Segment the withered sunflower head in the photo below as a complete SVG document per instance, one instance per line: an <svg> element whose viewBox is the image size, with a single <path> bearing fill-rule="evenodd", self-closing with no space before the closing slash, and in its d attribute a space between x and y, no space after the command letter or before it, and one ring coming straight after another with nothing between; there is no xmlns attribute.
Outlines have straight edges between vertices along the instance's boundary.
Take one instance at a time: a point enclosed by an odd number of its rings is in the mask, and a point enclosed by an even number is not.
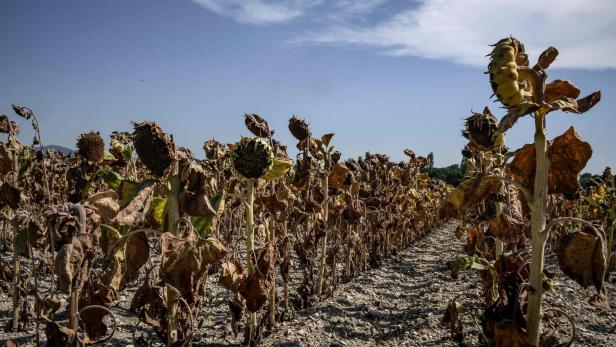
<svg viewBox="0 0 616 347"><path fill-rule="evenodd" d="M238 173L245 178L250 179L258 179L267 173L271 168L273 164L273 153L270 145L264 140L260 138L242 138L242 140L236 144L233 153L233 166Z"/></svg>
<svg viewBox="0 0 616 347"><path fill-rule="evenodd" d="M205 152L206 158L210 160L217 160L223 153L223 146L217 141L213 139L207 140L204 144L203 148Z"/></svg>
<svg viewBox="0 0 616 347"><path fill-rule="evenodd" d="M341 152L337 151L334 151L331 155L332 164L334 164L338 163L341 157Z"/></svg>
<svg viewBox="0 0 616 347"><path fill-rule="evenodd" d="M292 134L297 140L302 141L309 137L310 133L308 124L304 120L300 119L293 115L289 122L289 129Z"/></svg>
<svg viewBox="0 0 616 347"><path fill-rule="evenodd" d="M33 112L27 107L17 105L13 104L12 107L15 113L21 117L26 118L24 119L28 120L33 116Z"/></svg>
<svg viewBox="0 0 616 347"><path fill-rule="evenodd" d="M155 123L151 121L145 121L142 123L134 123L133 141L138 157L146 167L150 170L152 174L159 177L164 176L167 170L172 166L176 159L175 150L175 146L171 137L167 134Z"/></svg>
<svg viewBox="0 0 616 347"><path fill-rule="evenodd" d="M88 133L81 134L77 141L77 150L78 155L91 162L96 163L102 162L104 158L104 141L99 132L90 132Z"/></svg>
<svg viewBox="0 0 616 347"><path fill-rule="evenodd" d="M483 113L476 113L465 119L465 131L463 131L463 135L470 140L483 147L487 148L491 148L494 146L495 142L494 136L498 128L497 120L486 106Z"/></svg>
<svg viewBox="0 0 616 347"><path fill-rule="evenodd" d="M611 167L606 167L603 172L602 175L602 177L606 184L609 184L610 182L613 178L614 177L612 173Z"/></svg>
<svg viewBox="0 0 616 347"><path fill-rule="evenodd" d="M256 136L263 138L268 138L273 135L273 131L270 131L267 121L258 115L256 114L245 114L245 124L249 131L250 131Z"/></svg>

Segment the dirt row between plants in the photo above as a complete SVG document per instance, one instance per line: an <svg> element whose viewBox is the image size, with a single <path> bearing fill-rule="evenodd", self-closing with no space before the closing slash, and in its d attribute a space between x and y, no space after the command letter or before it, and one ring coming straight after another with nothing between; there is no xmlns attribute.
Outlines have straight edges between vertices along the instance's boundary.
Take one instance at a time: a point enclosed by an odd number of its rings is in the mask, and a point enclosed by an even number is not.
<svg viewBox="0 0 616 347"><path fill-rule="evenodd" d="M382 262L379 267L366 272L348 283L340 285L332 296L314 304L311 308L297 312L291 319L279 323L275 329L261 341L260 345L267 346L454 346L458 345L450 337L448 326L442 323L442 316L449 301L459 293L480 294L481 283L476 273L464 270L457 280L452 280L446 262L464 255L462 248L465 241L456 239L454 233L457 223L449 222L436 229L403 251ZM605 286L611 309L599 308L589 305L588 300L594 293L594 289L583 289L560 273L557 267L555 255L548 253L547 268L557 275L555 279L556 290L546 294L545 301L548 307L554 307L565 311L571 315L577 325L577 346L616 346L616 284L608 281ZM241 334L235 338L231 330L226 302L228 293L212 283L202 314L196 320L194 346L238 346L242 340ZM137 337L147 331L128 310L133 289L121 295L119 304L111 308L118 319L118 328L109 345L126 347L161 346L153 334L134 341L133 331ZM21 346L34 346L34 336L30 333L8 334L0 332L0 343L9 338L17 338ZM470 345L478 344L478 334L472 323L467 321L465 326L466 342ZM0 298L3 324L8 320L11 301L3 293ZM209 281L214 282L218 279L216 274Z"/></svg>
<svg viewBox="0 0 616 347"><path fill-rule="evenodd" d="M454 235L456 223L449 223L434 231L399 254L383 262L382 266L367 272L351 282L339 287L334 296L299 314L296 319L281 324L275 332L263 341L264 346L454 346L458 345L450 338L448 326L440 322L449 300L461 293L480 293L480 280L474 272L462 272L458 280L451 279L450 272L445 265L447 261L460 257L465 240L457 241ZM555 279L556 290L546 294L547 307L556 307L569 313L575 321L577 328L576 345L589 346L616 346L616 287L613 282L605 284L612 309L600 309L588 304L588 298L594 294L594 289L582 289L579 285L560 274L555 263L555 256L549 256L547 263L548 269L558 274ZM467 324L467 341L471 346L478 343L477 330Z"/></svg>

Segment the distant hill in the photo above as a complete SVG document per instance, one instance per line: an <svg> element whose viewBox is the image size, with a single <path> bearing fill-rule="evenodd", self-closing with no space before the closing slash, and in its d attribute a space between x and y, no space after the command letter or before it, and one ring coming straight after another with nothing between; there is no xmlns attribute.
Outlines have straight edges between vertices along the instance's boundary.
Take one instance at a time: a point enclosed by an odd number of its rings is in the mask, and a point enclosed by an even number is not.
<svg viewBox="0 0 616 347"><path fill-rule="evenodd" d="M63 146L57 145L46 145L42 147L44 151L52 150L56 152L62 153L66 156L72 156L76 153L75 152L74 150Z"/></svg>

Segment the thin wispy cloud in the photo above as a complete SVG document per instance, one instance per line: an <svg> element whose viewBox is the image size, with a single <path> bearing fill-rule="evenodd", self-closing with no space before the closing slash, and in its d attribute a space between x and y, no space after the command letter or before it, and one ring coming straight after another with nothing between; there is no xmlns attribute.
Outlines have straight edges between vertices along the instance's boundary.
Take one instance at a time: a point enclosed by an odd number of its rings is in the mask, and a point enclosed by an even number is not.
<svg viewBox="0 0 616 347"><path fill-rule="evenodd" d="M258 25L287 22L301 16L311 7L322 2L318 0L273 1L261 0L192 0L200 5L220 15L229 17L243 24L254 24Z"/></svg>
<svg viewBox="0 0 616 347"><path fill-rule="evenodd" d="M261 24L304 19L306 24L305 34L288 39L292 43L343 46L357 46L377 49L384 54L395 56L413 56L479 66L485 65L485 58L476 52L488 52L488 45L507 35L513 35L522 40L531 56L535 57L544 49L551 45L562 51L556 67L593 69L616 68L616 39L616 1L610 0L565 1L559 0L520 0L513 2L505 0L467 0L463 1L429 0L408 3L407 8L398 9L392 14L377 21L366 19L374 12L394 3L390 0L296 1L276 1L194 0L216 12L230 16L239 22ZM251 6L255 8L270 8L272 13L280 13L267 20L263 10L252 13ZM309 26L314 22L306 19L332 19L323 26L323 21L316 21L319 25Z"/></svg>

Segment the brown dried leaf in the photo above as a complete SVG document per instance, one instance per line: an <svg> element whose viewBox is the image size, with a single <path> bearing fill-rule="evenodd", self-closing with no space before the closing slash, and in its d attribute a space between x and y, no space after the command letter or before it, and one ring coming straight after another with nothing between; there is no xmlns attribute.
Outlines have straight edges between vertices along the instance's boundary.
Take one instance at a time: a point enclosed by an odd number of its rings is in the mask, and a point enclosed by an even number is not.
<svg viewBox="0 0 616 347"><path fill-rule="evenodd" d="M545 101L548 102L562 96L574 99L578 98L580 94L580 89L571 82L567 80L562 80L558 79L546 84L545 86L544 97Z"/></svg>
<svg viewBox="0 0 616 347"><path fill-rule="evenodd" d="M601 99L601 91L597 91L581 99L577 99L579 113L584 113L586 112L596 105Z"/></svg>
<svg viewBox="0 0 616 347"><path fill-rule="evenodd" d="M104 285L109 287L117 292L124 288L129 280L138 274L139 269L146 263L149 257L150 248L148 242L146 233L143 231L134 234L120 244L115 245L114 251L104 260L104 269L101 275L101 281Z"/></svg>
<svg viewBox="0 0 616 347"><path fill-rule="evenodd" d="M549 152L549 157L551 164L548 173L548 185L550 194L570 193L574 193L580 188L579 184L578 175L585 166L592 154L592 149L588 142L583 142L572 126L563 134L555 138L552 142ZM512 175L514 180L520 183L532 191L535 172L535 162L536 154L534 145L528 144L518 151L513 161L507 165L507 172Z"/></svg>
<svg viewBox="0 0 616 347"><path fill-rule="evenodd" d="M145 217L149 208L150 203L152 199L152 193L154 189L154 185L150 185L140 190L134 198L129 202L127 206L120 211L113 220L114 223L124 226L132 226L142 221Z"/></svg>
<svg viewBox="0 0 616 347"><path fill-rule="evenodd" d="M102 192L90 196L86 201L85 206L88 207L100 216L103 222L108 222L112 220L117 215L120 208L119 203L119 198L117 194L114 190L110 190Z"/></svg>
<svg viewBox="0 0 616 347"><path fill-rule="evenodd" d="M263 305L267 300L269 289L273 283L274 279L275 263L275 252L274 245L270 243L267 243L255 253L258 255L256 256L257 262L252 273L241 284L239 288L239 292L246 300L246 306L249 312L256 312L260 310Z"/></svg>
<svg viewBox="0 0 616 347"><path fill-rule="evenodd" d="M63 245L59 252L57 254L55 260L55 272L57 276L58 283L58 287L63 293L68 294L72 285L73 280L82 269L82 266L85 260L93 257L95 243L94 234L80 234L73 236L71 243Z"/></svg>
<svg viewBox="0 0 616 347"><path fill-rule="evenodd" d="M489 221L490 230L494 233L495 237L503 241L508 243L517 244L525 238L523 226L524 224L522 220L510 216L506 213L501 213L499 216Z"/></svg>
<svg viewBox="0 0 616 347"><path fill-rule="evenodd" d="M575 131L571 126L564 134L559 136L554 139L550 147L550 153L549 155L551 164L548 173L548 180L549 192L553 194L564 193L574 193L580 188L578 176L592 155L592 147L586 142L582 141L579 135Z"/></svg>
<svg viewBox="0 0 616 347"><path fill-rule="evenodd" d="M345 185L347 179L347 175L350 171L345 165L340 163L336 163L329 173L328 177L328 181L329 187L336 189L343 189Z"/></svg>
<svg viewBox="0 0 616 347"><path fill-rule="evenodd" d="M500 180L488 177L474 177L463 182L448 196L446 201L441 205L441 214L453 217L459 219L463 219L467 210L482 201L491 194L497 191L501 184Z"/></svg>
<svg viewBox="0 0 616 347"><path fill-rule="evenodd" d="M605 239L602 233L591 227L587 226L580 231L563 235L559 241L557 252L559 265L563 272L583 287L594 285L599 293L603 285L605 271L607 267L607 263L605 251Z"/></svg>
<svg viewBox="0 0 616 347"><path fill-rule="evenodd" d="M325 146L329 146L330 142L334 135L334 133L327 133L323 135L322 134L321 141Z"/></svg>
<svg viewBox="0 0 616 347"><path fill-rule="evenodd" d="M450 323L450 333L453 340L457 342L461 342L464 340L463 325L461 321L459 316L462 309L462 304L458 303L456 297L448 304L443 320L446 323Z"/></svg>
<svg viewBox="0 0 616 347"><path fill-rule="evenodd" d="M162 249L162 264L160 268L160 278L166 283L178 289L184 299L190 304L194 303L198 301L203 279L209 264L215 263L221 259L227 254L227 250L217 239L211 238L205 239L199 238L193 233L183 239L175 236L168 232L164 232L161 237Z"/></svg>
<svg viewBox="0 0 616 347"><path fill-rule="evenodd" d="M577 100L573 98L565 96L558 96L547 103L541 108L545 108L545 113L547 113L558 110L574 113L580 114L586 112L596 105L601 99L601 92L597 91L581 99Z"/></svg>
<svg viewBox="0 0 616 347"><path fill-rule="evenodd" d="M61 306L60 301L54 298L47 297L42 300L36 299L35 304L35 311L37 315L49 319L51 319L53 315Z"/></svg>
<svg viewBox="0 0 616 347"><path fill-rule="evenodd" d="M246 275L240 263L234 258L223 263L221 267L221 274L219 279L219 283L229 290L233 292L237 292L239 287L246 277Z"/></svg>
<svg viewBox="0 0 616 347"><path fill-rule="evenodd" d="M531 343L529 335L521 328L509 320L504 320L496 324L495 328L494 347L532 347L535 346Z"/></svg>
<svg viewBox="0 0 616 347"><path fill-rule="evenodd" d="M21 200L21 191L17 188L5 181L0 187L0 207L7 205L14 210L18 208Z"/></svg>
<svg viewBox="0 0 616 347"><path fill-rule="evenodd" d="M194 193L190 191L182 191L179 197L180 211L187 214L191 216L212 217L216 215L216 212L212 206L209 198L205 192L198 193Z"/></svg>
<svg viewBox="0 0 616 347"><path fill-rule="evenodd" d="M277 194L272 194L264 197L260 197L257 199L257 203L265 207L268 211L273 213L286 211L285 210L287 209L287 205L285 202L278 199Z"/></svg>
<svg viewBox="0 0 616 347"><path fill-rule="evenodd" d="M537 65L542 69L547 69L555 60L559 53L557 49L551 46L542 52L538 59L538 61Z"/></svg>
<svg viewBox="0 0 616 347"><path fill-rule="evenodd" d="M64 347L69 346L72 341L76 338L75 331L67 327L61 326L51 320L46 323L45 333L47 340L46 347Z"/></svg>

